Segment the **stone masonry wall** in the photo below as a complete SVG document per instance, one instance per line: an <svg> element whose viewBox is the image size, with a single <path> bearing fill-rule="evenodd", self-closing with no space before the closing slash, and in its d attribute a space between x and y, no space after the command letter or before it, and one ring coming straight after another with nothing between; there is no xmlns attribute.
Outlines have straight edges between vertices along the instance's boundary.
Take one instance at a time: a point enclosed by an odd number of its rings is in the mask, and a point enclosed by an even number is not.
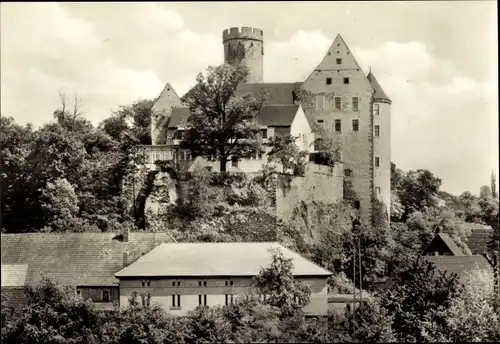
<svg viewBox="0 0 500 344"><path fill-rule="evenodd" d="M343 168L342 164L338 164L332 170L327 166L319 165L308 163L304 177L297 177L285 175L279 175L276 188L276 209L277 217L285 222L291 219L295 209L303 203L308 204L315 202L320 203L333 204L343 199Z"/></svg>

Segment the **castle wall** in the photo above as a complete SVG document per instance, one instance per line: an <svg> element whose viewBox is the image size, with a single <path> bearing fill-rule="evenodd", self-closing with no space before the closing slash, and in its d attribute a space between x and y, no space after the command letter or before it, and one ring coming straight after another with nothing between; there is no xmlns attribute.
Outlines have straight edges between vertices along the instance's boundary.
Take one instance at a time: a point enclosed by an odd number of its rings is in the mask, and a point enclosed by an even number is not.
<svg viewBox="0 0 500 344"><path fill-rule="evenodd" d="M247 27L237 28L239 27L234 27L223 31L224 57L224 63L234 65L240 64L248 68L247 83L263 83L263 57L264 53L263 40L263 32L259 29Z"/></svg>
<svg viewBox="0 0 500 344"><path fill-rule="evenodd" d="M292 218L293 212L301 203L305 203L320 202L329 204L333 204L343 199L343 164L337 164L333 169L327 166L308 163L306 169L304 177L284 175L279 175L276 190L276 212L279 219L286 221Z"/></svg>

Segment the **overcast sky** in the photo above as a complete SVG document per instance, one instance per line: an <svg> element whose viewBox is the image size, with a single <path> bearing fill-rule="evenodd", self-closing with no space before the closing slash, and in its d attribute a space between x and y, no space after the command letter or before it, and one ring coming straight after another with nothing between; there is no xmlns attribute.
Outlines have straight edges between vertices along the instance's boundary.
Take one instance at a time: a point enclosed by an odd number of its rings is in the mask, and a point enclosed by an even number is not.
<svg viewBox="0 0 500 344"><path fill-rule="evenodd" d="M170 82L181 96L194 83L196 74L208 66L223 63L222 30L234 26L251 26L263 29L265 42L264 77L266 82L286 82L303 81L321 60L337 34L341 35L366 73L370 67L392 101L392 161L404 170L426 168L443 179L443 189L456 194L466 190L478 194L480 186L489 182L492 169L498 170L498 132L497 19L496 1L424 2L371 2L159 3L1 3L1 116L13 116L18 123L32 122L35 126L50 120L53 112L59 105L58 91L76 92L83 100L87 117L97 124L121 105L127 105L137 100L157 97L166 82Z"/></svg>

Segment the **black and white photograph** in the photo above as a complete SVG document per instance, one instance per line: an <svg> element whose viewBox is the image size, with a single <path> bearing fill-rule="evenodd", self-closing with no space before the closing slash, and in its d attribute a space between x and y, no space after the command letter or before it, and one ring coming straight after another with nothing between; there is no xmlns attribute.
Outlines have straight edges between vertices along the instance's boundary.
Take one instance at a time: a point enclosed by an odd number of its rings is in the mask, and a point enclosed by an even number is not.
<svg viewBox="0 0 500 344"><path fill-rule="evenodd" d="M499 112L498 103L498 21L496 0L452 1L8 2L0 3L0 139L1 343L15 344L121 344L437 342L500 342Z"/></svg>

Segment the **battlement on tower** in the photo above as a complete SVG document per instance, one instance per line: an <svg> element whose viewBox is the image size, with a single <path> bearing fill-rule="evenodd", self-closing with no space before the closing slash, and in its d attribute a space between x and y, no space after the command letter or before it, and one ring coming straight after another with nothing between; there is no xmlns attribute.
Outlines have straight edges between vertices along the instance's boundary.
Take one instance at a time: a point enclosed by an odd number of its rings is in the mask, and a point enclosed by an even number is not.
<svg viewBox="0 0 500 344"><path fill-rule="evenodd" d="M248 27L233 27L223 31L223 43L227 40L238 39L251 39L256 40L263 41L263 32L261 29Z"/></svg>

